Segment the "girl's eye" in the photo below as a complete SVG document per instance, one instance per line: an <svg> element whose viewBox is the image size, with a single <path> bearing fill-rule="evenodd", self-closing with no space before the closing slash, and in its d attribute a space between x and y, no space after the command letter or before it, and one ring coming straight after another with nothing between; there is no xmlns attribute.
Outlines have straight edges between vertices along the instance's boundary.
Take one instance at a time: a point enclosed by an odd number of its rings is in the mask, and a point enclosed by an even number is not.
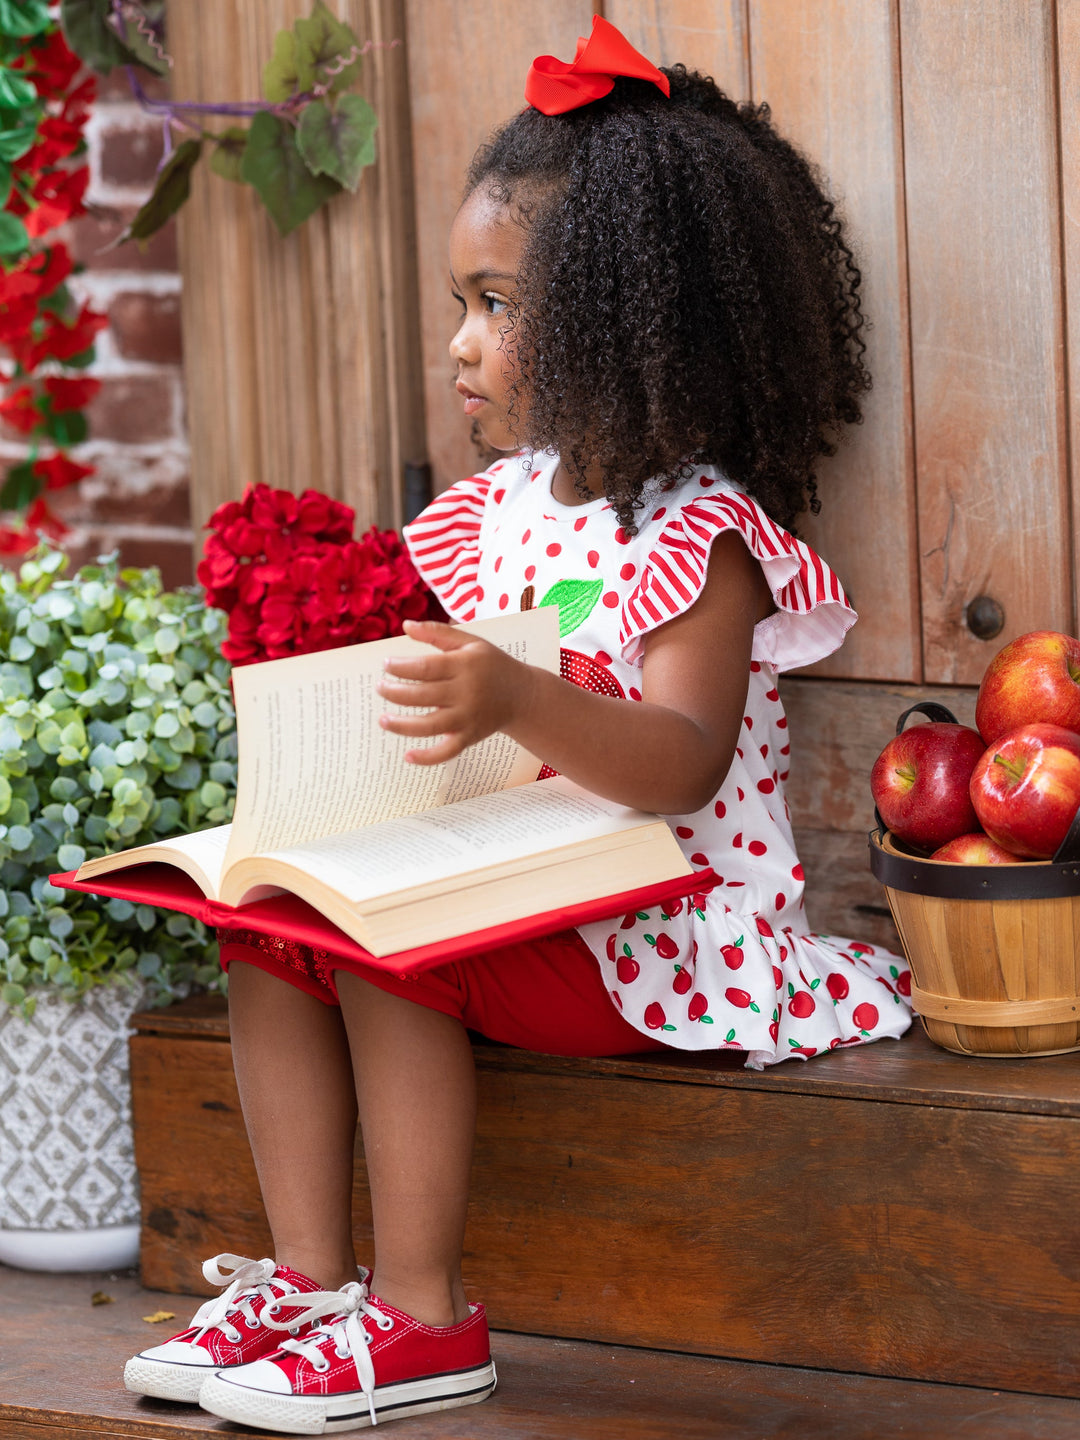
<svg viewBox="0 0 1080 1440"><path fill-rule="evenodd" d="M454 290L451 290L451 296L461 309L463 313L466 308L464 298Z"/></svg>
<svg viewBox="0 0 1080 1440"><path fill-rule="evenodd" d="M509 305L506 299L493 292L483 292L481 298L488 314L494 316L500 316L508 312Z"/></svg>

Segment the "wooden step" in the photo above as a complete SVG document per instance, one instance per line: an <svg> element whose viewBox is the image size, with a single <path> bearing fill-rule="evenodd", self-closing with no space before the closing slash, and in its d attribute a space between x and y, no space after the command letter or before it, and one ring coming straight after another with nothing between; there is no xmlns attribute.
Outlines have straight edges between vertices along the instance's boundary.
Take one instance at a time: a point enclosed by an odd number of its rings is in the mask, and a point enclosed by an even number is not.
<svg viewBox="0 0 1080 1440"><path fill-rule="evenodd" d="M978 1435L979 1440L1073 1440L1080 1431L1080 1401L815 1371L498 1333L492 1339L500 1381L494 1396L482 1405L397 1422L389 1433L405 1440L712 1440L805 1440L813 1435L835 1440L887 1440L916 1436L921 1440L951 1440L959 1434ZM229 1425L191 1407L133 1397L122 1387L122 1364L133 1353L168 1336L172 1322L150 1325L142 1317L163 1309L175 1311L181 1325L199 1302L193 1297L146 1291L130 1276L44 1276L0 1268L0 1435L5 1440L220 1440L229 1435L271 1436ZM651 1286L642 1296L642 1304L663 1303ZM95 1291L113 1296L110 1304L91 1305Z"/></svg>
<svg viewBox="0 0 1080 1440"><path fill-rule="evenodd" d="M760 1073L745 1071L734 1054L650 1056L598 1061L563 1060L478 1044L481 1109L466 1260L466 1279L499 1329L922 1380L1080 1397L1080 1275L1077 1264L1076 1177L1080 1170L1080 1056L1030 1060L975 1060L949 1055L917 1033ZM270 1249L232 1076L224 1010L205 1000L142 1016L132 1048L136 1148L144 1191L143 1280L165 1291L190 1289L201 1258L225 1249L258 1257ZM372 1254L368 1201L360 1162L355 1196L357 1255Z"/></svg>

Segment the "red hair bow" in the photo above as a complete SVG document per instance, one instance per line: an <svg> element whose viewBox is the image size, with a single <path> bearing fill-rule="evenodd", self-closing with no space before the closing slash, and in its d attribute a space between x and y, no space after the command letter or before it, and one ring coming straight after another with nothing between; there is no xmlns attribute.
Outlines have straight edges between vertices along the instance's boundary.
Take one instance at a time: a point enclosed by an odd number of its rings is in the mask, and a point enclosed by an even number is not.
<svg viewBox="0 0 1080 1440"><path fill-rule="evenodd" d="M578 38L574 61L568 63L551 56L538 56L532 63L525 83L525 97L528 103L546 115L561 114L588 104L605 96L611 91L617 75L654 82L667 97L670 93L670 85L666 76L630 44L619 30L601 16L594 16L591 36Z"/></svg>

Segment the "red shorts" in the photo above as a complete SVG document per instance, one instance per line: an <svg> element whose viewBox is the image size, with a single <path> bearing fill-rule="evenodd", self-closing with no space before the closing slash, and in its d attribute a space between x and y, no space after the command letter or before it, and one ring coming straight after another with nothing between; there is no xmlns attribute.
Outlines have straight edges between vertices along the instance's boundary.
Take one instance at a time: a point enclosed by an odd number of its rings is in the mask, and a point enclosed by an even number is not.
<svg viewBox="0 0 1080 1440"><path fill-rule="evenodd" d="M662 1042L639 1032L621 1017L604 986L597 961L576 931L570 930L433 967L416 976L398 977L288 940L232 929L218 931L223 968L238 960L253 964L329 1004L338 1004L334 970L348 970L380 988L458 1019L468 1028L492 1040L543 1053L579 1057L607 1056L668 1049Z"/></svg>

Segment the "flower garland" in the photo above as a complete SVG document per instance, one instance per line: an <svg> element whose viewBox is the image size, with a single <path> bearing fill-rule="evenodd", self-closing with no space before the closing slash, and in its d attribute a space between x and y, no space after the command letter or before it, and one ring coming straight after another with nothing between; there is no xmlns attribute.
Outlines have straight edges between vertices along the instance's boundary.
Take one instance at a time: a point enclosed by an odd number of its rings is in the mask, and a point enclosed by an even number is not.
<svg viewBox="0 0 1080 1440"><path fill-rule="evenodd" d="M235 665L311 652L401 634L405 619L445 618L440 605L418 574L398 534L373 527L358 540L351 537L356 513L344 504L310 488L301 495L259 484L249 487L241 501L226 502L215 511L206 526L210 532L196 573L209 605L228 612L228 635L221 652Z"/></svg>
<svg viewBox="0 0 1080 1440"><path fill-rule="evenodd" d="M40 533L59 540L68 529L49 507L45 494L77 484L95 469L72 459L67 448L86 439L88 426L82 411L100 389L100 381L64 371L84 369L94 359L94 338L108 320L85 303L77 309L66 283L75 268L66 243L47 237L83 212L89 168L69 163L85 151L84 129L97 88L92 76L82 76L82 63L71 51L44 0L25 0L18 6L0 7L0 230L0 341L11 362L0 366L4 394L0 402L0 418L31 445L28 457L9 468L0 490L0 510L20 516L21 523L0 525L0 554L23 554L35 545Z"/></svg>

